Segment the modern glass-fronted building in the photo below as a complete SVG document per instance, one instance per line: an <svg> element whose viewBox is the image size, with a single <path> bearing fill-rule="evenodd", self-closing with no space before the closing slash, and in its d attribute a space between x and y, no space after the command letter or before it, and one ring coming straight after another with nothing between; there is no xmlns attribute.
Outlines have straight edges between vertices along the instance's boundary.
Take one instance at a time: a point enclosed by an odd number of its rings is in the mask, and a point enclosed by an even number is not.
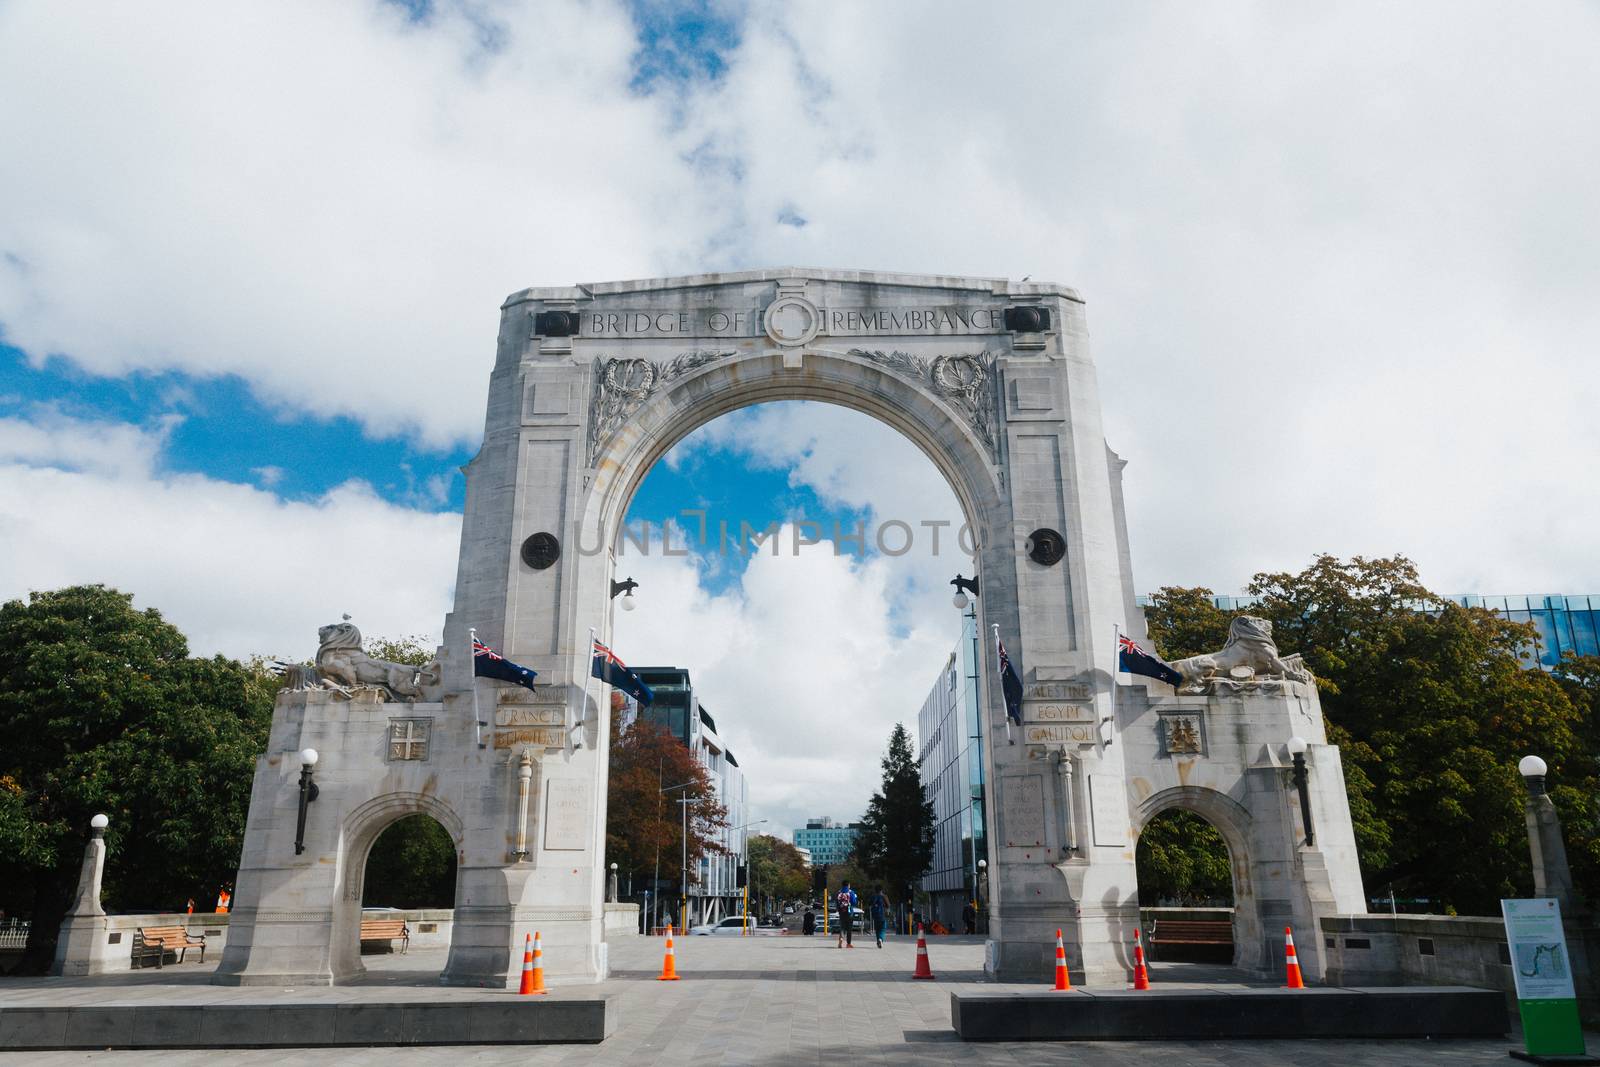
<svg viewBox="0 0 1600 1067"><path fill-rule="evenodd" d="M1524 648L1524 658L1531 664L1536 661L1545 669L1555 669L1567 652L1588 656L1600 655L1600 595L1521 595L1511 596L1463 594L1444 596L1441 600L1467 607L1486 608L1514 622L1533 624L1537 632L1536 640ZM1212 600L1220 610L1231 612L1246 611L1259 599L1247 596L1216 596ZM1417 603L1418 610L1429 610L1429 603ZM1149 597L1140 597L1140 605L1147 603Z"/></svg>
<svg viewBox="0 0 1600 1067"><path fill-rule="evenodd" d="M970 614L963 616L961 636L940 671L920 711L918 720L919 770L925 796L933 802L935 814L935 846L932 866L919 885L929 898L927 913L951 930L962 930L962 911L967 903L980 901L978 861L987 859L984 807L983 744L982 717L979 712L979 676L976 619Z"/></svg>
<svg viewBox="0 0 1600 1067"><path fill-rule="evenodd" d="M812 866L824 866L844 862L850 855L854 848L861 824L837 825L828 817L807 820L806 827L793 830L794 843L797 848L808 851Z"/></svg>

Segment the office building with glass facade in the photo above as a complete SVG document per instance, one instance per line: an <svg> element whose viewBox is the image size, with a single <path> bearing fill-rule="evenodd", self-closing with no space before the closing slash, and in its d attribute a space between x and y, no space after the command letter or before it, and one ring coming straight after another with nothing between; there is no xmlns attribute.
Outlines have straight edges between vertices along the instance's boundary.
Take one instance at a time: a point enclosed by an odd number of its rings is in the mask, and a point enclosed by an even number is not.
<svg viewBox="0 0 1600 1067"><path fill-rule="evenodd" d="M1537 632L1534 640L1524 647L1524 659L1531 665L1536 662L1546 670L1556 668L1566 653L1588 656L1600 655L1600 595L1564 595L1552 594L1511 596L1460 594L1441 597L1441 602L1488 609L1514 622L1532 624ZM1247 611L1259 598L1244 596L1218 596L1212 598L1218 609L1229 612ZM1420 602L1415 605L1420 611L1437 610L1438 604ZM1148 603L1148 597L1140 597L1140 605Z"/></svg>
<svg viewBox="0 0 1600 1067"><path fill-rule="evenodd" d="M845 862L853 851L860 828L859 822L847 825L836 824L829 816L807 820L806 827L793 830L793 843L799 849L809 853L812 866L825 866Z"/></svg>
<svg viewBox="0 0 1600 1067"><path fill-rule="evenodd" d="M962 911L968 902L977 902L981 913L986 895L980 883L978 862L987 860L984 808L983 743L982 717L979 712L979 662L975 616L963 615L961 636L947 659L922 706L918 716L919 770L925 796L934 803L935 839L933 864L919 885L928 898L924 913L954 931L962 931Z"/></svg>
<svg viewBox="0 0 1600 1067"><path fill-rule="evenodd" d="M661 726L682 742L708 771L717 788L717 800L726 809L726 825L719 838L725 853L704 856L690 875L689 898L689 922L708 923L740 912L742 891L737 884L737 869L746 862L749 827L749 785L735 756L719 735L714 717L699 703L689 670L673 667L642 667L633 670L655 693L651 705L642 708L628 698L623 715L637 716ZM653 894L676 892L677 877L663 877Z"/></svg>

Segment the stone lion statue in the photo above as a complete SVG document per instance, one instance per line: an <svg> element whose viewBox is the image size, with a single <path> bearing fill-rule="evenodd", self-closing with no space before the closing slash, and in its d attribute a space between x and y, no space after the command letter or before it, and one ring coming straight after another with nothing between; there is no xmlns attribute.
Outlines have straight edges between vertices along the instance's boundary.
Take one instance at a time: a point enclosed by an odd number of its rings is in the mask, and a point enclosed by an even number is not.
<svg viewBox="0 0 1600 1067"><path fill-rule="evenodd" d="M1187 658L1170 664L1183 676L1185 686L1203 684L1220 678L1238 683L1256 679L1286 679L1307 683L1312 682L1312 674L1305 668L1300 653L1281 658L1272 637L1272 624L1268 620L1251 616L1240 616L1231 620L1228 639L1220 652Z"/></svg>
<svg viewBox="0 0 1600 1067"><path fill-rule="evenodd" d="M413 702L424 698L423 684L436 685L441 674L437 661L421 667L372 658L362 650L362 636L358 628L347 621L322 626L318 632L320 645L315 660L315 670L318 680L333 688L371 687L383 691L390 700Z"/></svg>

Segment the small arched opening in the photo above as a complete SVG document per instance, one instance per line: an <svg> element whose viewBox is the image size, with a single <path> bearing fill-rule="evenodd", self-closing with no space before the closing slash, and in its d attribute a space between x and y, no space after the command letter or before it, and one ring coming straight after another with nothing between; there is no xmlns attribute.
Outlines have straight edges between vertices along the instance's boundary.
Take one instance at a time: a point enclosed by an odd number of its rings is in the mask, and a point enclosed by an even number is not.
<svg viewBox="0 0 1600 1067"><path fill-rule="evenodd" d="M1199 787L1181 787L1157 793L1140 805L1136 861L1141 921L1152 962L1228 965L1252 971L1260 969L1260 919L1250 877L1249 837L1250 813L1223 793Z"/></svg>
<svg viewBox="0 0 1600 1067"><path fill-rule="evenodd" d="M431 796L420 794L392 794L359 807L346 819L342 885L334 932L335 974L344 980L360 977L367 969L366 962L383 971L424 974L431 979L444 969L453 921L462 834L461 822L447 806Z"/></svg>

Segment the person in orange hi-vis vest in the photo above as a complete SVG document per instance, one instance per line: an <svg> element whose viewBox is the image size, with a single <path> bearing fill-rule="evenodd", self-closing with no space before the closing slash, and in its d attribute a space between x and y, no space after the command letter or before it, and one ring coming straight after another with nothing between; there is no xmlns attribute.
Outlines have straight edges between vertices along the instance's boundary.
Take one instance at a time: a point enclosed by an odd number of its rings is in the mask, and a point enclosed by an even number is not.
<svg viewBox="0 0 1600 1067"><path fill-rule="evenodd" d="M231 895L226 887L221 887L219 890L215 909L215 913L228 913L231 900Z"/></svg>
<svg viewBox="0 0 1600 1067"><path fill-rule="evenodd" d="M195 903L194 898L188 898L187 902L186 913L192 915L194 911Z"/></svg>

